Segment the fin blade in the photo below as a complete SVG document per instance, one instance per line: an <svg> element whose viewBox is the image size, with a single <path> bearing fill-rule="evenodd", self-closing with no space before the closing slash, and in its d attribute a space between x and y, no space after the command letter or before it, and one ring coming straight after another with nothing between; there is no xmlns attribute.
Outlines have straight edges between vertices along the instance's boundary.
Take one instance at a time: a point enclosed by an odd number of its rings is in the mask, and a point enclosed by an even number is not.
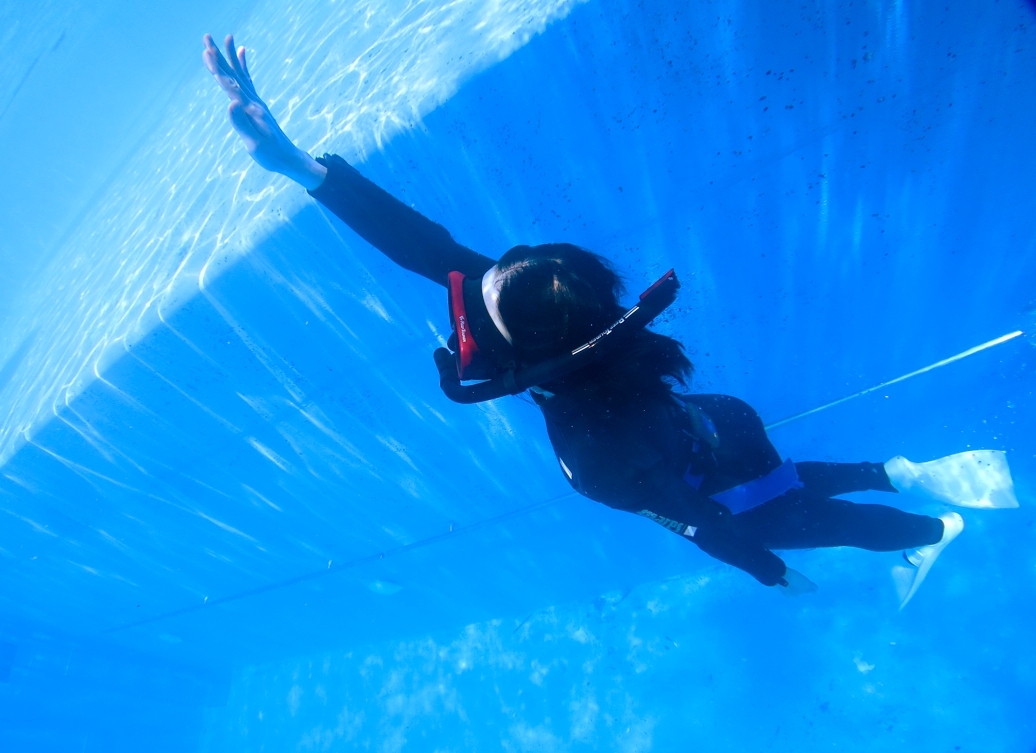
<svg viewBox="0 0 1036 753"><path fill-rule="evenodd" d="M913 582L916 569L898 565L892 568L891 572L900 604L900 609L903 608L916 589L912 589Z"/></svg>

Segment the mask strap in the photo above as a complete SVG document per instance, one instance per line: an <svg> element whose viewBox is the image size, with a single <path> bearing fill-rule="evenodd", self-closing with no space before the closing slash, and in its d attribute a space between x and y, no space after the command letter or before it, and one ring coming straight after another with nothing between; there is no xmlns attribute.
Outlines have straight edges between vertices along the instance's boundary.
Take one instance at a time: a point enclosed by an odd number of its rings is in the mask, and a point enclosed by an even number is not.
<svg viewBox="0 0 1036 753"><path fill-rule="evenodd" d="M488 312L496 328L509 344L513 344L512 339L499 311L499 304L500 292L504 281L504 277L498 267L494 265L485 274L482 279L482 296Z"/></svg>

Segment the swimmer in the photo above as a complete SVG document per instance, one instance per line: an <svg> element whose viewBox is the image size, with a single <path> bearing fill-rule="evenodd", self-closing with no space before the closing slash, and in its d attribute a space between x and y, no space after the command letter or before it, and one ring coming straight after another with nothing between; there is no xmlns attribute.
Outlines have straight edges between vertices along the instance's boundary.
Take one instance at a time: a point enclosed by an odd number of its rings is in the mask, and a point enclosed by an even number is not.
<svg viewBox="0 0 1036 753"><path fill-rule="evenodd" d="M578 493L610 507L646 516L710 554L790 596L817 590L815 583L786 565L772 550L849 546L875 551L903 551L903 563L895 569L902 607L912 598L937 557L963 529L963 519L955 511L931 518L884 505L851 503L836 496L867 489L892 493L910 488L946 502L971 507L1016 506L1003 453L969 453L920 464L896 457L886 463L782 462L755 411L742 400L724 395L686 394L675 387L684 386L693 369L680 342L645 328L673 300L679 283L672 271L652 285L629 311L618 304L623 283L604 257L565 242L512 248L496 260L456 243L448 232L372 183L337 155L314 158L289 140L257 93L247 68L245 48L225 38L226 58L206 34L202 60L230 99L229 118L252 158L265 169L291 178L391 261L448 289L453 337L434 355L444 393L459 403L477 402L526 391L542 412L560 470Z"/></svg>

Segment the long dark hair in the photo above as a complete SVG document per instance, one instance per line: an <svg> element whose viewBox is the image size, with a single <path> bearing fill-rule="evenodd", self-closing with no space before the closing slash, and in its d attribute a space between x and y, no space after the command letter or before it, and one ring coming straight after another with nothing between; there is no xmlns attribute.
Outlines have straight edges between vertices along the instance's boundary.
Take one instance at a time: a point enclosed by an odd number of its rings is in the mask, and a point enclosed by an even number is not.
<svg viewBox="0 0 1036 753"><path fill-rule="evenodd" d="M503 277L499 303L500 314L511 335L517 358L523 363L536 363L567 352L586 342L620 317L626 310L618 301L624 290L623 281L605 258L572 244L558 243L511 248L496 264ZM616 353L599 362L543 387L559 394L579 392L589 394L669 394L673 380L683 385L694 369L681 344L672 338L642 328Z"/></svg>

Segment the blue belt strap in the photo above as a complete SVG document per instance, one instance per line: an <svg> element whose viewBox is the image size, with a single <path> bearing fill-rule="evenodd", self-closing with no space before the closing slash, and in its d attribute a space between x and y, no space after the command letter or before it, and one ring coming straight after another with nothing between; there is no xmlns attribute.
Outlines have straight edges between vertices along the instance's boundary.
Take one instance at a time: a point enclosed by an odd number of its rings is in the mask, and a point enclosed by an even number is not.
<svg viewBox="0 0 1036 753"><path fill-rule="evenodd" d="M793 461L789 459L766 475L727 490L711 495L711 499L727 507L735 515L757 507L790 491L805 486L799 478Z"/></svg>

